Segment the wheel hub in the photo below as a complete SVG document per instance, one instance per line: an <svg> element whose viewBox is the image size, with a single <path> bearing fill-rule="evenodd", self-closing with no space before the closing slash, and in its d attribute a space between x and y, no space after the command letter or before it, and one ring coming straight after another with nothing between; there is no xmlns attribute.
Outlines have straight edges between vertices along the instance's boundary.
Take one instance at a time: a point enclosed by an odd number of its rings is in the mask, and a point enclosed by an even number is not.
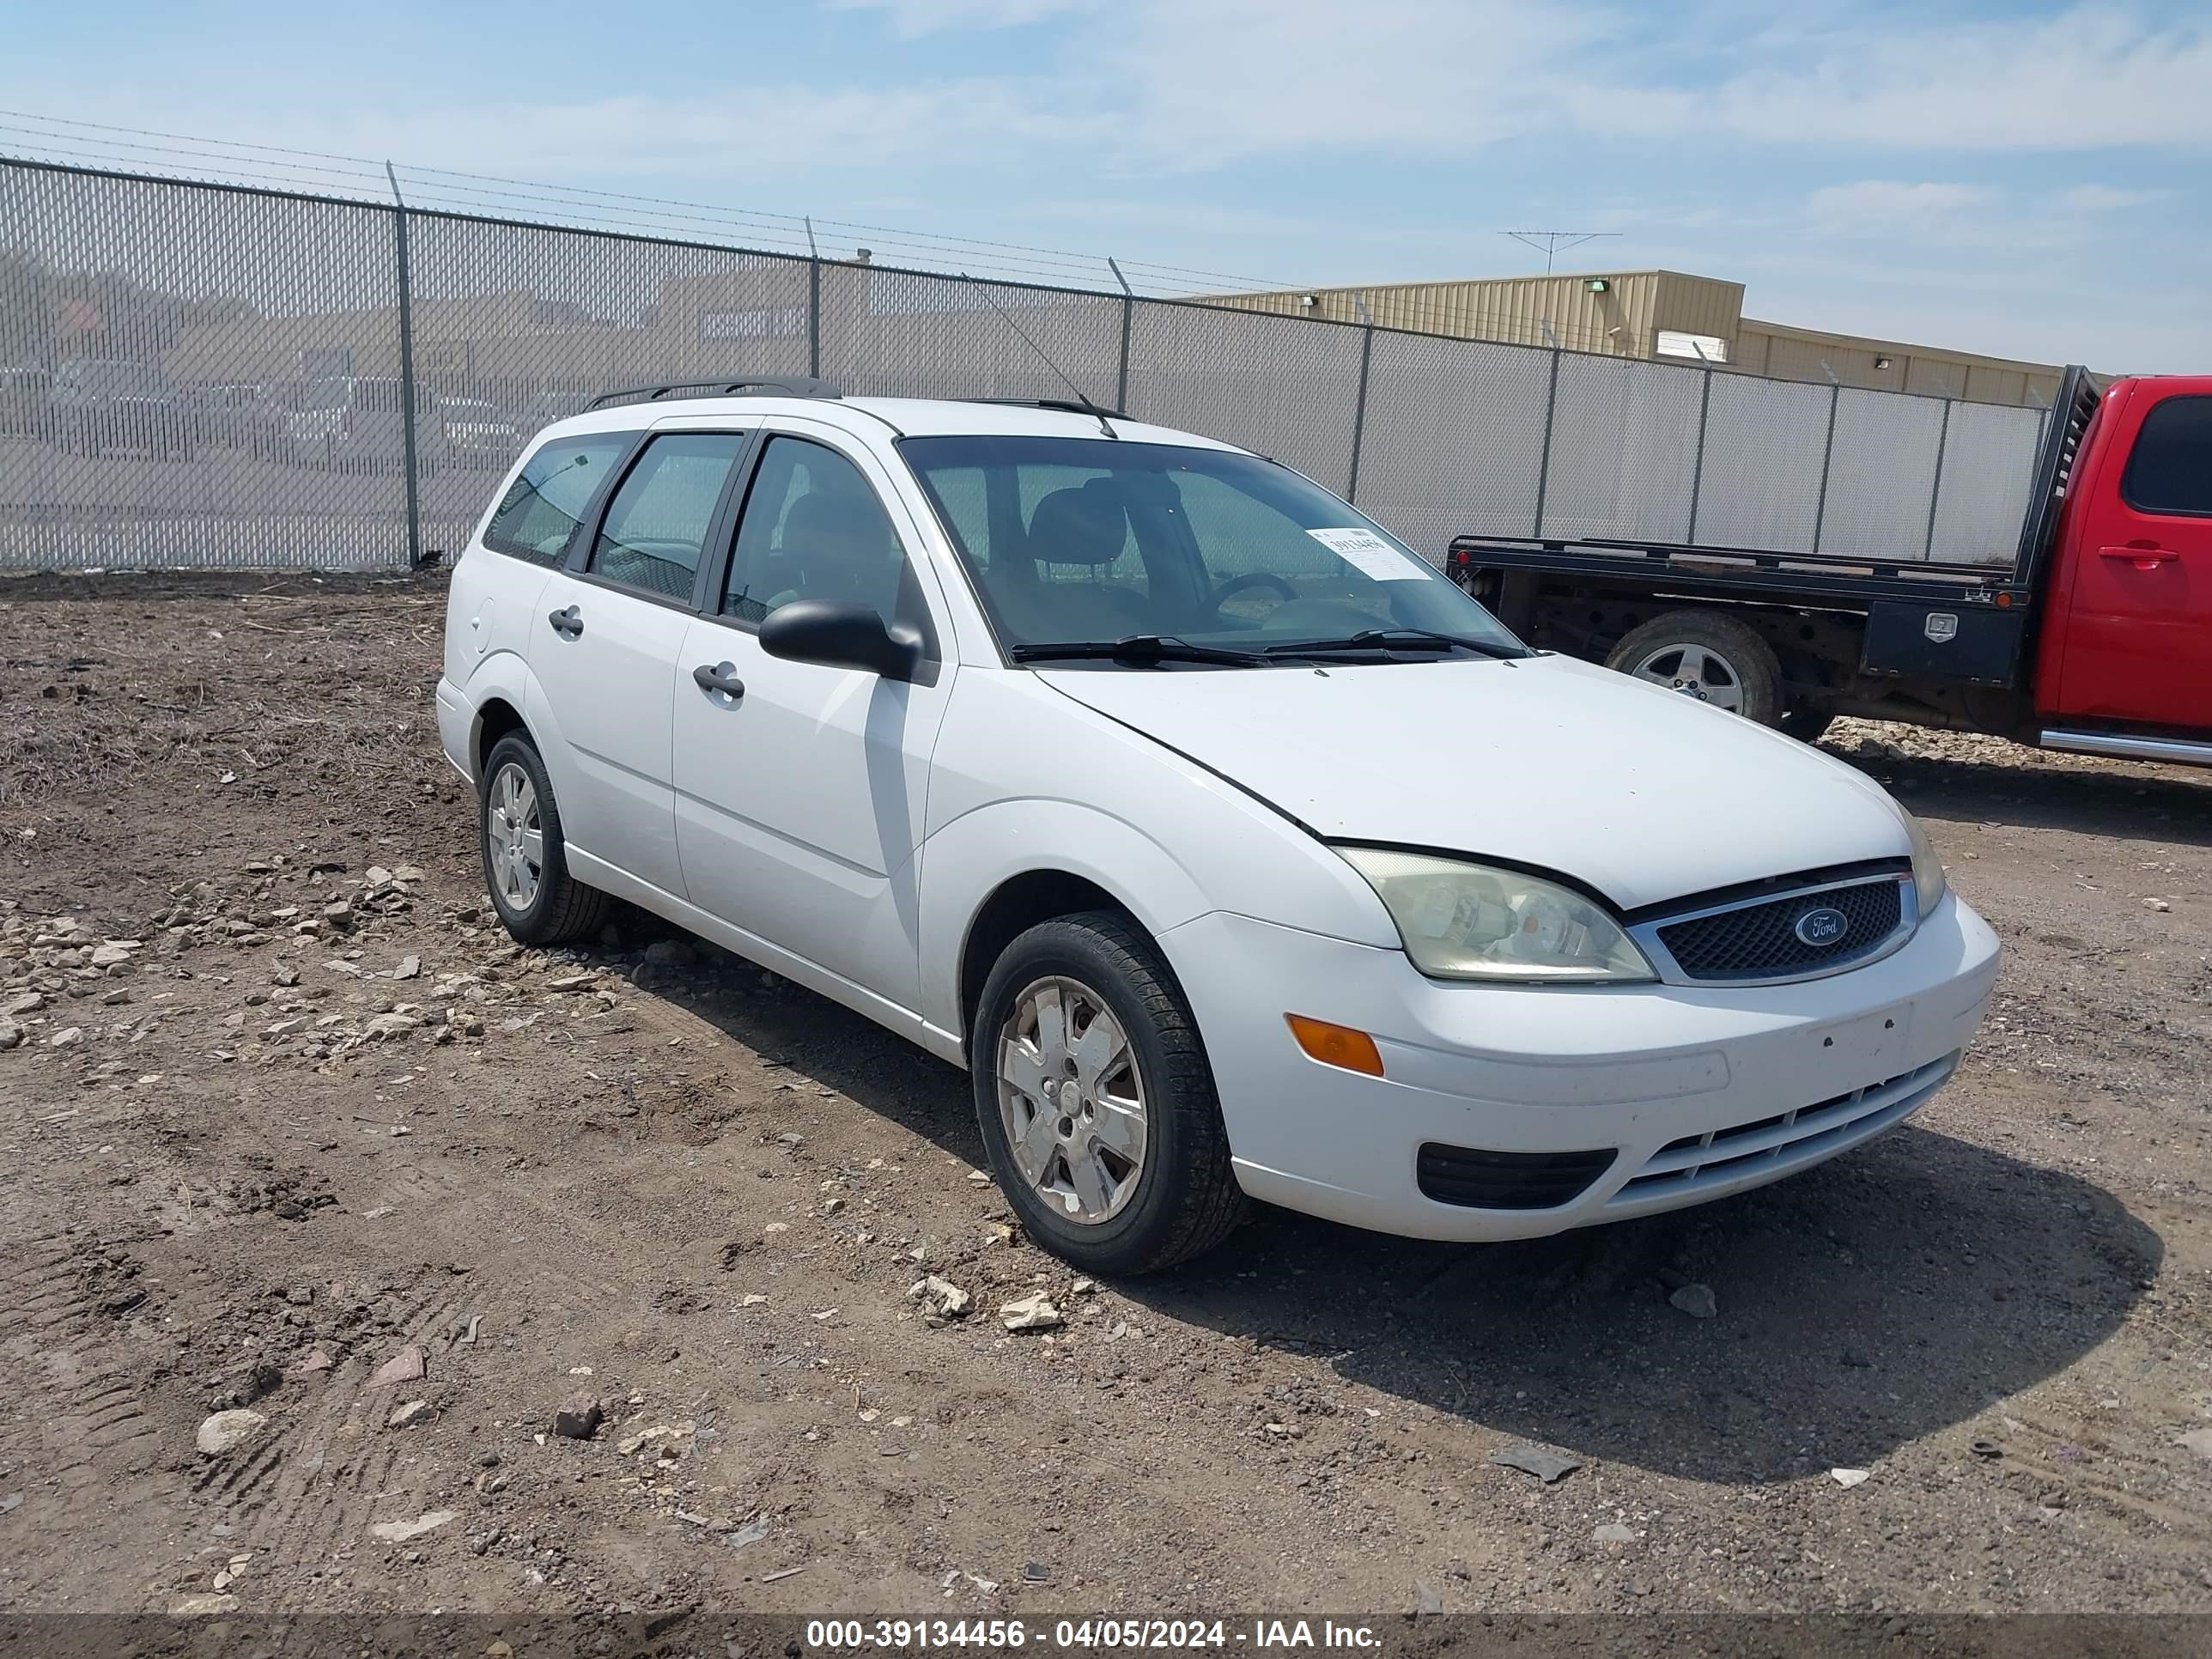
<svg viewBox="0 0 2212 1659"><path fill-rule="evenodd" d="M1097 1225L1120 1213L1133 1196L1141 1174L1148 1137L1144 1081L1127 1035L1097 992L1073 979L1056 976L1036 981L1020 993L999 1036L997 1091L1001 1117L1013 1164L1035 1192L1055 1212L1077 1224Z"/></svg>
<svg viewBox="0 0 2212 1659"><path fill-rule="evenodd" d="M486 842L489 872L495 891L513 910L526 910L535 899L542 873L544 850L538 797L526 771L510 761L495 775L487 793Z"/></svg>
<svg viewBox="0 0 2212 1659"><path fill-rule="evenodd" d="M1636 677L1666 686L1675 692L1735 713L1742 712L1743 691L1741 678L1732 663L1710 648L1690 643L1668 644L1648 653L1629 671Z"/></svg>

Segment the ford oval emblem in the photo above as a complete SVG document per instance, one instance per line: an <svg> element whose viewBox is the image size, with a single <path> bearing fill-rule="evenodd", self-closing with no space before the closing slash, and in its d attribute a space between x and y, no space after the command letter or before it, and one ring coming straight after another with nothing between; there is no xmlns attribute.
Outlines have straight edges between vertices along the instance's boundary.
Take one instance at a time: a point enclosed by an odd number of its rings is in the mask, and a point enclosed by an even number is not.
<svg viewBox="0 0 2212 1659"><path fill-rule="evenodd" d="M1840 943L1848 931L1850 921L1843 912L1832 907L1821 907L1808 910L1797 919L1794 930L1796 938L1806 945L1814 948L1825 948Z"/></svg>

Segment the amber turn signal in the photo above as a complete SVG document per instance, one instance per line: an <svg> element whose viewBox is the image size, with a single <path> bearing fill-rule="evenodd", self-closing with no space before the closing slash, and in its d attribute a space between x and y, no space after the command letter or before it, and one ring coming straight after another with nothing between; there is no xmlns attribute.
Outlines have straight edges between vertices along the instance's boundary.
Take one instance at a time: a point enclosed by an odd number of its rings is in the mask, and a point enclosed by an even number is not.
<svg viewBox="0 0 2212 1659"><path fill-rule="evenodd" d="M1298 1015L1285 1014L1285 1020L1300 1048L1310 1057L1322 1063L1377 1077L1384 1075L1382 1060L1373 1038L1364 1031Z"/></svg>

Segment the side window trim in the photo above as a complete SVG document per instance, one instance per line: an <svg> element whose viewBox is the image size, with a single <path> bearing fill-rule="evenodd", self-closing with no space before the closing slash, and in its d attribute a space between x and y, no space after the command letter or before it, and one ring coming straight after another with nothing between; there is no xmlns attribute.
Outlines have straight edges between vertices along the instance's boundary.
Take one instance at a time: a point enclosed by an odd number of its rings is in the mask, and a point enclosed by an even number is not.
<svg viewBox="0 0 2212 1659"><path fill-rule="evenodd" d="M659 605L698 613L702 605L719 598L719 592L704 588L702 577L711 561L707 555L727 530L732 530L734 487L746 473L761 443L761 428L684 428L641 432L592 499L587 514L573 536L559 568L579 581ZM740 439L739 449L709 519L691 593L688 597L666 595L605 577L588 568L591 554L599 538L614 497L657 436L735 435Z"/></svg>
<svg viewBox="0 0 2212 1659"><path fill-rule="evenodd" d="M696 610L701 617L757 634L758 625L725 613L722 608L729 571L735 556L735 540L770 440L778 435L798 435L766 424L755 428L752 439L734 474L726 517L719 520L710 557L702 557Z"/></svg>

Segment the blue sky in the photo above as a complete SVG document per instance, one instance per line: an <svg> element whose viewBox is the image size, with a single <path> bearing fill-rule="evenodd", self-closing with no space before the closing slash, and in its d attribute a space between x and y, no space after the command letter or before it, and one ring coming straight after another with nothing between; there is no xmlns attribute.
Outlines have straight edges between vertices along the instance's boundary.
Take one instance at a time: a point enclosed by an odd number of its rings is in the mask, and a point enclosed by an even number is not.
<svg viewBox="0 0 2212 1659"><path fill-rule="evenodd" d="M108 5L39 9L9 0L0 108L1048 247L1316 285L1499 274L1540 269L1540 258L1498 233L1531 225L1621 233L1564 257L1562 269L1668 267L1745 282L1748 314L1794 324L2116 369L2211 370L2212 12L2201 4L1686 3L1570 6L1524 0L664 0L648 6L380 3L373 7ZM830 246L886 238L837 230Z"/></svg>

